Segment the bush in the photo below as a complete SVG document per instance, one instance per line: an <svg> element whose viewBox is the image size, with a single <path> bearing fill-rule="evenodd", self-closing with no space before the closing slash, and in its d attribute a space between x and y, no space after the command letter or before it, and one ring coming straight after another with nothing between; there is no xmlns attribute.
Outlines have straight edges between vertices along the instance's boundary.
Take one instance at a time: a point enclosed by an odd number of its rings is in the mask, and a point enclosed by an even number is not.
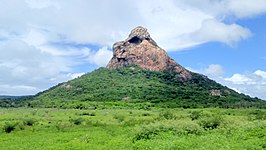
<svg viewBox="0 0 266 150"><path fill-rule="evenodd" d="M143 127L142 128L139 132L136 132L135 136L133 138L133 144L135 141L142 140L148 140L153 138L154 137L160 133L158 132L162 132L163 130L161 125L160 127L160 123L159 125L150 125Z"/></svg>
<svg viewBox="0 0 266 150"><path fill-rule="evenodd" d="M265 120L266 118L266 112L265 112L261 110L255 110L249 113L249 120Z"/></svg>
<svg viewBox="0 0 266 150"><path fill-rule="evenodd" d="M7 133L11 133L14 129L15 131L15 129L17 125L17 123L6 122L3 128L4 132Z"/></svg>
<svg viewBox="0 0 266 150"><path fill-rule="evenodd" d="M23 124L29 126L33 126L36 122L37 124L37 120L32 118L28 118L23 120Z"/></svg>
<svg viewBox="0 0 266 150"><path fill-rule="evenodd" d="M151 116L151 114L149 113L143 113L142 116Z"/></svg>
<svg viewBox="0 0 266 150"><path fill-rule="evenodd" d="M180 122L176 127L176 132L177 134L186 135L192 134L195 135L200 135L203 131L202 127L196 123L195 122L183 121L185 122Z"/></svg>
<svg viewBox="0 0 266 150"><path fill-rule="evenodd" d="M202 111L194 111L190 114L190 118L193 120L196 120L200 118L202 115Z"/></svg>
<svg viewBox="0 0 266 150"><path fill-rule="evenodd" d="M158 122L156 123L147 125L143 127L138 131L136 133L134 137L133 138L133 142L140 140L148 140L153 138L158 135L162 132L169 132L173 134L184 135L192 134L196 135L200 135L203 131L203 130L197 123L190 121L184 121L178 122L180 121L174 121L170 120L168 121Z"/></svg>
<svg viewBox="0 0 266 150"><path fill-rule="evenodd" d="M159 113L159 117L165 119L169 120L174 119L175 119L175 116L171 111L167 110L168 111L161 112Z"/></svg>
<svg viewBox="0 0 266 150"><path fill-rule="evenodd" d="M119 122L123 122L124 121L126 117L124 115L120 114L115 114L114 117L115 120L116 118Z"/></svg>
<svg viewBox="0 0 266 150"><path fill-rule="evenodd" d="M91 126L97 127L101 127L106 126L106 123L98 120L96 121L91 120L87 120L86 123L86 125Z"/></svg>
<svg viewBox="0 0 266 150"><path fill-rule="evenodd" d="M204 117L199 120L199 123L204 129L209 130L214 129L221 125L222 121L222 117L217 115L213 115L209 117Z"/></svg>
<svg viewBox="0 0 266 150"><path fill-rule="evenodd" d="M70 123L72 123L76 125L78 125L83 124L81 123L85 120L82 118L73 118L75 119L70 118L69 122L70 120Z"/></svg>
<svg viewBox="0 0 266 150"><path fill-rule="evenodd" d="M84 115L89 116L96 116L96 113L94 112L84 112L78 115L80 115L80 116Z"/></svg>
<svg viewBox="0 0 266 150"><path fill-rule="evenodd" d="M123 126L132 126L141 125L145 125L150 124L154 122L154 119L148 119L150 118L145 119L147 118L143 119L139 118L140 119L136 118L129 118L123 121Z"/></svg>
<svg viewBox="0 0 266 150"><path fill-rule="evenodd" d="M64 130L67 126L67 124L61 122L57 122L55 126L58 131L64 131Z"/></svg>

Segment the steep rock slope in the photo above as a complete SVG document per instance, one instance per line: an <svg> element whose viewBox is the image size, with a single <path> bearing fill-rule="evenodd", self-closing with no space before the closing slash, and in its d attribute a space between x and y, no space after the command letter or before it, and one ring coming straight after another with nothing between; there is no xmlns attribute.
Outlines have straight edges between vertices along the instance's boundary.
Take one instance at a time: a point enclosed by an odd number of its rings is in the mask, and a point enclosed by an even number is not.
<svg viewBox="0 0 266 150"><path fill-rule="evenodd" d="M176 75L181 78L179 79L185 80L189 80L191 77L191 73L183 67L175 62L174 60L170 58L166 52L156 44L156 43L151 37L146 28L140 27L140 26L132 30L129 36L125 41L121 41L114 44L113 47L113 57L110 61L107 66L107 68L117 68L126 66L134 64L144 69L147 69L151 71L167 71L176 73Z"/></svg>

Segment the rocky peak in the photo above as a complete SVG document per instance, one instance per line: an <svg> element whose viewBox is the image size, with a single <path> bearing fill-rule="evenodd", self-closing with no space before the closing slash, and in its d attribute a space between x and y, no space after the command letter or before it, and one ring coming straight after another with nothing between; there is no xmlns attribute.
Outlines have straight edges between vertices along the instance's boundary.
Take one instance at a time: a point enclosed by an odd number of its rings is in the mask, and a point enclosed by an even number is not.
<svg viewBox="0 0 266 150"><path fill-rule="evenodd" d="M110 61L107 66L107 68L113 69L130 65L134 64L144 69L147 69L153 71L168 71L176 73L178 77L182 80L189 80L191 77L191 73L168 56L165 50L161 49L151 37L146 28L141 27L139 26L132 30L128 38L124 41L116 42L113 46L113 57Z"/></svg>
<svg viewBox="0 0 266 150"><path fill-rule="evenodd" d="M151 38L149 33L148 33L147 29L140 26L137 27L130 32L132 33L130 33L128 38L124 41L128 41L129 43L133 43L138 44L142 42L144 40L146 40L153 44L155 46L157 46L156 42Z"/></svg>

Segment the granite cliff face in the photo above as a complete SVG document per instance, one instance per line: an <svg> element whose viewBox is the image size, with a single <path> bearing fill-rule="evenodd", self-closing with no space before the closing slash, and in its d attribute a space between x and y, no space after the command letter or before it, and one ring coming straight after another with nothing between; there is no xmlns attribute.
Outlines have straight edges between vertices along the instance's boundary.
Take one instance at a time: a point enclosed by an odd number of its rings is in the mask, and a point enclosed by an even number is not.
<svg viewBox="0 0 266 150"><path fill-rule="evenodd" d="M132 30L129 36L125 41L121 41L114 44L113 47L113 57L110 61L107 66L107 68L112 69L113 69L130 65L134 64L137 65L142 68L145 69L153 71L167 71L176 73L176 74L180 79L185 81L190 79L191 77L191 73L183 67L175 62L174 60L170 58L164 50L158 46L156 42L152 39L146 28L140 27L140 26Z"/></svg>

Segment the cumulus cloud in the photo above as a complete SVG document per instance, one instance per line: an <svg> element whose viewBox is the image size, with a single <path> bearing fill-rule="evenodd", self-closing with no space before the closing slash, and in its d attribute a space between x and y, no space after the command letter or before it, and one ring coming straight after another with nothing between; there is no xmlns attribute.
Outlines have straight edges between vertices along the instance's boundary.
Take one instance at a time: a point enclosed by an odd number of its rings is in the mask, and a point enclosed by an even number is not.
<svg viewBox="0 0 266 150"><path fill-rule="evenodd" d="M228 78L225 78L223 82L230 87L232 87L243 93L248 94L254 97L256 97L255 96L263 99L266 100L266 90L265 92L266 86L266 72L261 70L258 70L252 73L240 74L235 74Z"/></svg>
<svg viewBox="0 0 266 150"><path fill-rule="evenodd" d="M208 75L212 76L219 77L223 76L224 72L224 70L222 66L218 64L212 64L207 67L209 68L204 69L203 72Z"/></svg>
<svg viewBox="0 0 266 150"><path fill-rule="evenodd" d="M258 70L253 73L258 76L264 78L262 79L266 79L266 72L261 70Z"/></svg>
<svg viewBox="0 0 266 150"><path fill-rule="evenodd" d="M228 8L235 16L239 18L250 17L260 14L266 11L266 1L264 0L228 0Z"/></svg>
<svg viewBox="0 0 266 150"><path fill-rule="evenodd" d="M2 0L3 5L0 10L0 85L1 89L0 94L13 94L17 95L26 94L33 94L59 82L71 79L84 70L75 70L75 68L84 65L105 66L113 54L109 47L116 41L122 40L127 36L129 31L136 26L141 25L148 28L152 36L163 49L175 51L183 49L204 43L213 41L233 45L249 37L252 33L246 28L234 22L229 24L225 23L227 19L232 17L236 20L240 18L252 17L266 12L266 5L264 0L204 0L200 1L196 0L185 1L181 0L144 0L146 1L122 0L81 0L71 1L59 0L55 1L49 0ZM223 71L217 66L210 66L210 70L206 70L207 74L221 75ZM260 71L256 73L262 75Z"/></svg>
<svg viewBox="0 0 266 150"><path fill-rule="evenodd" d="M228 81L233 83L234 84L246 84L250 85L251 84L255 84L252 79L244 75L238 74L234 74L233 76L229 78L225 78L225 81Z"/></svg>
<svg viewBox="0 0 266 150"><path fill-rule="evenodd" d="M216 78L221 77L223 77L224 73L224 70L222 66L218 64L211 64L206 67L198 69L194 69L194 68L187 67L188 70L198 73L206 75L212 78L212 77Z"/></svg>
<svg viewBox="0 0 266 150"><path fill-rule="evenodd" d="M227 17L234 17L239 18L252 17L258 15L265 12L266 10L266 1L264 0L204 0L200 1L196 0L191 0L187 1L182 1L187 5L196 8L202 11L212 15L219 18L224 19ZM178 0L176 3L180 3L180 0Z"/></svg>
<svg viewBox="0 0 266 150"><path fill-rule="evenodd" d="M191 70L191 71L206 75L207 76L212 79L234 90L239 93L242 93L247 94L253 97L258 97L262 99L266 100L266 71L258 70L255 71L251 73L240 73L232 74L234 75L228 77L224 76L224 72L225 72L222 66L218 64L212 64L204 68L199 69L187 68L187 69Z"/></svg>
<svg viewBox="0 0 266 150"><path fill-rule="evenodd" d="M20 40L12 40L0 45L0 49L1 53L0 58L0 83L2 94L30 94L34 91L42 90L48 86L50 86L56 83L66 79L63 74L60 74L60 72L68 71L70 68L62 64L67 64L68 62L56 58L46 53L42 53L40 50L35 48ZM49 79L57 77L59 80L53 81ZM14 90L19 88L20 90ZM23 88L26 90L22 90Z"/></svg>
<svg viewBox="0 0 266 150"><path fill-rule="evenodd" d="M70 74L66 75L72 79L78 78L79 77L85 74L86 73L81 72L83 73L68 73Z"/></svg>
<svg viewBox="0 0 266 150"><path fill-rule="evenodd" d="M93 64L95 64L102 67L106 66L108 62L109 62L113 55L113 52L107 49L109 48L106 47L104 47L100 49L96 52L93 52L92 55L89 56L88 60Z"/></svg>
<svg viewBox="0 0 266 150"><path fill-rule="evenodd" d="M209 19L211 20L204 20L200 29L195 32L191 33L188 38L193 41L203 43L210 41L214 41L221 42L225 43L229 45L233 45L244 39L246 39L251 36L251 32L247 29L240 26L236 24L233 24L227 25L214 19Z"/></svg>

